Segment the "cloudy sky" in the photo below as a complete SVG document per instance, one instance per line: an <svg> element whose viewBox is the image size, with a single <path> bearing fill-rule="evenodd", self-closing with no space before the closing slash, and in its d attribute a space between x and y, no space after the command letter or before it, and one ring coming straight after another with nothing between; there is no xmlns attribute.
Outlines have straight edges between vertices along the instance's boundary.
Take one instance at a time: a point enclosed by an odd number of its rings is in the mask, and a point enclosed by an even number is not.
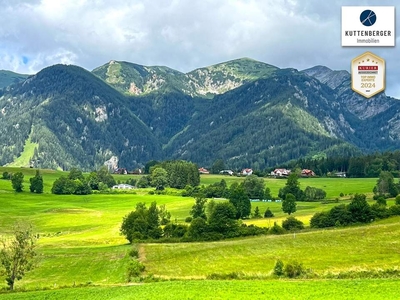
<svg viewBox="0 0 400 300"><path fill-rule="evenodd" d="M164 65L185 72L201 67L241 57L250 57L283 68L290 67L301 69L324 64L332 69L350 70L350 60L368 50L384 58L387 66L387 94L400 98L400 47L342 48L340 35L342 5L396 5L397 0L343 1L297 0L135 0L0 0L0 68L21 73L33 74L47 66L59 63L75 64L91 70L111 60L122 60L145 65ZM397 24L396 32L398 45L400 29ZM395 13L398 21L400 6Z"/></svg>

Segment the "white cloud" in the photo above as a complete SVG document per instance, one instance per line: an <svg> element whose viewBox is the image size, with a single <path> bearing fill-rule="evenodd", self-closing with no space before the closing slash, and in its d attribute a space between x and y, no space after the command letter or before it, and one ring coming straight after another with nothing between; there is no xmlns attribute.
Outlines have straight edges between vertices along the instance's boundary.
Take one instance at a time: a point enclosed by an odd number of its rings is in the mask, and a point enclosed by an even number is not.
<svg viewBox="0 0 400 300"><path fill-rule="evenodd" d="M240 57L251 57L281 67L292 67L301 69L317 65L325 65L334 69L349 69L351 59L368 49L385 58L388 64L388 94L400 96L399 85L395 79L400 76L400 62L397 58L396 48L341 48L340 43L340 6L345 5L354 5L354 1L286 0L223 0L219 1L203 0L152 0L131 1L119 0L108 1L102 0L52 0L32 1L0 0L0 69L8 69L23 73L36 72L49 65L59 63L68 63L77 64L90 70L110 60L123 60L146 65L165 65L183 71L189 71L196 68ZM397 5L394 0L382 0L375 3L368 1L358 1L357 5ZM25 63L23 57L29 60Z"/></svg>

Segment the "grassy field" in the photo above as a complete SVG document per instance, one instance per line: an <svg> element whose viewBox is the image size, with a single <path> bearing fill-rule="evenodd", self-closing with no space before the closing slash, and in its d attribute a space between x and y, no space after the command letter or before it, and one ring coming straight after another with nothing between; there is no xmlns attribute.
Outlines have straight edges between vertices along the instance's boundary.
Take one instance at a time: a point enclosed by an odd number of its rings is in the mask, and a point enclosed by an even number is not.
<svg viewBox="0 0 400 300"><path fill-rule="evenodd" d="M183 299L269 299L281 300L294 299L299 300L306 299L311 300L349 299L358 300L372 299L377 300L400 299L398 292L398 280L389 279L385 280L321 280L305 281L301 280L291 281L282 280L266 281L212 281L202 280L161 282L141 285L104 287L73 288L0 295L2 300L40 300L49 299L53 300L86 299L96 300L111 299L123 300L128 299L158 300Z"/></svg>
<svg viewBox="0 0 400 300"><path fill-rule="evenodd" d="M138 202L165 204L174 221L181 222L188 216L195 199L181 197L171 190L169 195L149 195L150 189L137 190L135 194L95 194L84 196L50 194L52 182L64 173L58 171L42 170L45 185L44 194L38 195L25 192L17 194L12 190L10 181L0 180L0 235L9 235L11 226L17 220L31 221L39 234L37 267L16 284L17 289L36 290L78 285L99 285L94 287L0 295L1 299L86 299L127 299L138 298L151 299L163 297L178 299L240 299L251 297L260 299L272 294L278 299L287 299L294 293L294 299L322 299L349 298L356 299L360 295L372 295L358 299L376 298L376 287L382 287L385 297L389 299L395 280L358 280L356 287L363 292L350 294L351 282L346 280L338 281L310 280L302 281L264 280L254 281L213 281L189 279L203 279L211 273L225 274L232 272L240 272L247 276L263 278L268 277L277 258L284 261L297 260L321 275L351 271L386 269L400 264L399 242L400 238L400 218L392 218L367 226L303 232L295 235L265 236L208 243L162 244L140 244L141 259L146 267L146 275L152 274L159 278L185 280L119 287L126 284L127 252L132 248L118 232L123 217L135 208ZM370 193L377 179L307 178L300 181L303 189L308 185L325 189L332 200L342 192L348 196L340 198L339 202L348 203L349 193ZM252 202L253 210L257 205L263 213L268 206L275 214L275 218L244 221L262 226L269 226L287 217L281 210L281 203L271 202ZM299 203L295 216L308 224L311 216L316 212L330 209L338 203L316 203ZM34 176L35 170L27 168L0 168L0 173L22 171L25 175L25 190L28 190L29 177ZM225 178L229 184L244 178L208 175L201 178L202 184L209 184ZM265 179L274 196L286 181L277 179ZM133 176L118 175L115 179L123 181ZM326 294L328 289L333 289L339 297ZM4 280L0 286L6 288Z"/></svg>
<svg viewBox="0 0 400 300"><path fill-rule="evenodd" d="M399 225L400 217L380 221L368 226L314 231L277 236L273 235L208 243L172 244L142 244L147 271L167 278L204 278L211 273L226 274L233 272L242 273L247 276L267 277L271 272L277 259L287 262L297 260L320 275L349 271L355 271L375 269L386 269L400 264L400 230Z"/></svg>
<svg viewBox="0 0 400 300"><path fill-rule="evenodd" d="M357 193L362 193L372 195L372 190L378 180L375 178L299 178L300 186L303 190L308 186L320 188L326 191L328 199L333 199L340 197L340 193L347 195ZM202 175L201 180L201 184L207 185L219 181L223 179L227 182L228 186L236 181L241 181L245 179L245 177L238 177L223 175ZM286 179L264 178L266 186L270 188L273 197L277 197L280 188L281 188L286 184Z"/></svg>

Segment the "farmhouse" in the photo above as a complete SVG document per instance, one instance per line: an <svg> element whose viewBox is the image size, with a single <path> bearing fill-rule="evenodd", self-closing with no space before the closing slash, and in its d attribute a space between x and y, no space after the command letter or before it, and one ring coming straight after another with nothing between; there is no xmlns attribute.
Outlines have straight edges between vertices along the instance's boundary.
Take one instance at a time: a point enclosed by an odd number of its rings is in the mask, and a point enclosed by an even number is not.
<svg viewBox="0 0 400 300"><path fill-rule="evenodd" d="M231 175L232 176L234 172L231 170L223 170L218 173L223 174Z"/></svg>
<svg viewBox="0 0 400 300"><path fill-rule="evenodd" d="M199 173L202 174L209 174L210 172L206 169L202 167L198 169Z"/></svg>
<svg viewBox="0 0 400 300"><path fill-rule="evenodd" d="M244 169L243 169L241 173L243 175L247 175L245 176L252 175L253 174L253 170L248 168Z"/></svg>
<svg viewBox="0 0 400 300"><path fill-rule="evenodd" d="M291 170L289 170L281 168L282 169L276 169L273 171L272 171L270 175L276 177L287 177L289 174L290 176Z"/></svg>
<svg viewBox="0 0 400 300"><path fill-rule="evenodd" d="M128 190L133 189L135 188L131 185L127 184L117 184L119 185L115 185L111 188L114 189Z"/></svg>
<svg viewBox="0 0 400 300"><path fill-rule="evenodd" d="M303 169L301 172L301 176L304 177L310 177L315 176L315 173L311 170L307 169Z"/></svg>
<svg viewBox="0 0 400 300"><path fill-rule="evenodd" d="M114 169L113 173L116 174L124 174L124 175L128 174L127 170L124 168L117 168L115 169Z"/></svg>

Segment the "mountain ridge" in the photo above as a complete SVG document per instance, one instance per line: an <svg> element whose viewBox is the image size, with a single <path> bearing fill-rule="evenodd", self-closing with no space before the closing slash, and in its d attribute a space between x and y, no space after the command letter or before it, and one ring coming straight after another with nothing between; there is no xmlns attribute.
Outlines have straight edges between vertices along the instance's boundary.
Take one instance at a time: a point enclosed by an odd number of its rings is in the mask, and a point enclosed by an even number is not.
<svg viewBox="0 0 400 300"><path fill-rule="evenodd" d="M91 72L77 66L56 65L48 67L21 82L0 89L0 164L4 165L17 160L28 141L35 151L31 159L32 166L67 169L74 166L89 170L99 166L112 157L117 157L121 167L134 168L154 159L189 159L201 165L210 166L214 160L221 158L232 168L250 167L262 169L302 157L320 157L336 155L354 155L358 153L394 149L400 146L400 102L381 93L367 101L350 89L350 77L347 71L335 71L323 66L317 66L301 71L291 68L283 69L247 58L241 58L184 73L162 66L149 67L127 62L112 61L95 69ZM126 89L138 92L127 94Z"/></svg>

